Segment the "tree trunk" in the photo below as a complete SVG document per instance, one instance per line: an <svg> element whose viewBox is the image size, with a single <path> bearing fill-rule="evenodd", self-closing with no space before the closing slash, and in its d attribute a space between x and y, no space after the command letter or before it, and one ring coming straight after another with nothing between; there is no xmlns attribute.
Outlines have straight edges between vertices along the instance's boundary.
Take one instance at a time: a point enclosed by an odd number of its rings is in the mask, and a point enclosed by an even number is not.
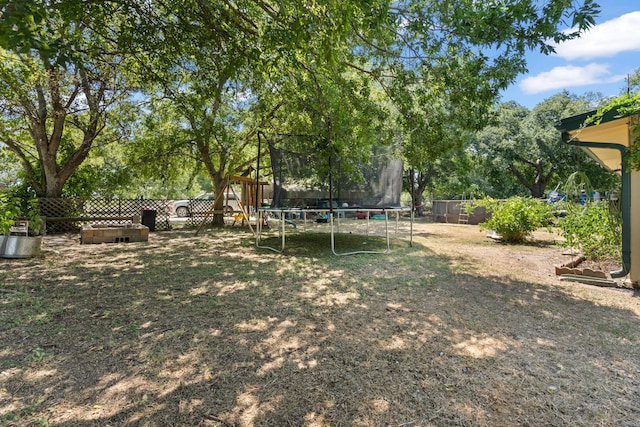
<svg viewBox="0 0 640 427"><path fill-rule="evenodd" d="M423 194L427 186L428 180L420 179L418 181L418 185L415 190L414 207L417 216L424 216L424 207Z"/></svg>
<svg viewBox="0 0 640 427"><path fill-rule="evenodd" d="M508 166L515 175L520 183L526 187L530 192L532 197L536 198L540 198L544 197L544 193L549 180L553 172L553 170L545 175L543 163L541 159L539 159L535 162L525 162L536 169L536 175L534 181L530 182L524 175L513 163Z"/></svg>
<svg viewBox="0 0 640 427"><path fill-rule="evenodd" d="M218 197L224 190L227 182L226 177L223 176L224 165L226 164L224 154L220 152L220 161L221 167L219 170L214 164L211 155L210 144L206 141L197 141L196 143L200 154L200 158L203 162L213 185L214 192L216 195L216 200L213 208L215 212L212 219L212 225L216 227L220 227L224 226L224 217L223 213L224 201L225 201L224 196Z"/></svg>
<svg viewBox="0 0 640 427"><path fill-rule="evenodd" d="M407 182L409 184L404 188L411 193L412 199L412 208L417 216L424 216L423 194L429 182L429 174L422 171L419 171L412 169L409 174Z"/></svg>
<svg viewBox="0 0 640 427"><path fill-rule="evenodd" d="M218 227L224 226L224 213L226 206L226 198L225 194L221 194L226 191L226 185L229 181L221 175L219 171L213 176L211 176L215 194L216 194L216 202L214 206L215 213L213 218L212 225Z"/></svg>

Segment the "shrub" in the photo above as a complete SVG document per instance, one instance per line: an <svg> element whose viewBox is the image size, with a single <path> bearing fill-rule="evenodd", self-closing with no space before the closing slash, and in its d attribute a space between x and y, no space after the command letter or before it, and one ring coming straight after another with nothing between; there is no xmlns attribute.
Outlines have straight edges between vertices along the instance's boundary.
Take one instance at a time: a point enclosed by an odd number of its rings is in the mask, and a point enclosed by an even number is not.
<svg viewBox="0 0 640 427"><path fill-rule="evenodd" d="M39 212L39 208L37 200L23 200L13 194L7 193L0 193L0 235L8 235L17 217L23 217L30 220L29 227L30 234L38 234L42 231L43 221Z"/></svg>
<svg viewBox="0 0 640 427"><path fill-rule="evenodd" d="M10 194L0 193L0 235L8 235L11 228L14 224L14 220L20 214L20 210L18 206L18 200Z"/></svg>
<svg viewBox="0 0 640 427"><path fill-rule="evenodd" d="M560 245L580 249L587 259L596 260L608 257L621 257L622 228L621 219L618 211L610 209L607 201L589 202L586 206L571 204L567 205L567 216L559 221L560 233L566 240Z"/></svg>
<svg viewBox="0 0 640 427"><path fill-rule="evenodd" d="M532 232L541 227L550 225L553 218L552 208L548 205L539 200L528 197L518 197L520 196L501 201L489 198L474 202L474 206L484 206L487 210L491 212L491 217L485 222L480 224L481 229L493 230L502 236L503 240L510 243L519 243L524 241Z"/></svg>

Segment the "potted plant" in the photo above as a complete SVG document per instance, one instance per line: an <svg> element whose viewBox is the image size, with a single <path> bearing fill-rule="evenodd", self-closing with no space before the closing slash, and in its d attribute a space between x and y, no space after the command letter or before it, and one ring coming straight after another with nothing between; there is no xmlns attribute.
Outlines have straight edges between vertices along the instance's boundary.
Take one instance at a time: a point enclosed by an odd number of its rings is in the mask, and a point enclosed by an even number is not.
<svg viewBox="0 0 640 427"><path fill-rule="evenodd" d="M42 232L43 221L40 215L36 200L24 201L10 194L4 193L0 193L0 257L7 258L27 258L39 255L42 242L41 230ZM24 224L23 228L17 226Z"/></svg>

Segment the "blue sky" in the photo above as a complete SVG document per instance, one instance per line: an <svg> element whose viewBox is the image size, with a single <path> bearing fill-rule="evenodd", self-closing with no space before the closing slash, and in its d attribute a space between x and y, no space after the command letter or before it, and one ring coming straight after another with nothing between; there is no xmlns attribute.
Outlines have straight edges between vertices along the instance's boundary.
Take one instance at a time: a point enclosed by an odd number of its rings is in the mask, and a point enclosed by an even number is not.
<svg viewBox="0 0 640 427"><path fill-rule="evenodd" d="M596 25L578 39L563 43L556 48L557 53L547 56L537 52L532 52L527 55L528 73L518 77L517 81L502 93L501 101L505 102L513 100L531 109L544 100L566 89L570 92L579 95L589 92L599 92L606 96L617 96L626 86L626 78L640 67L640 0L598 0L602 11L596 19Z"/></svg>

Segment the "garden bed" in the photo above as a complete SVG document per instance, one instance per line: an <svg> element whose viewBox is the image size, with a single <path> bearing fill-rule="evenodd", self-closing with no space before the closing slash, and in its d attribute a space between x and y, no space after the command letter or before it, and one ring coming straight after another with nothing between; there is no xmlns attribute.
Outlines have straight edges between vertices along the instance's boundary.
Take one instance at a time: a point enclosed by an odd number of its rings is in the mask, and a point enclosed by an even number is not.
<svg viewBox="0 0 640 427"><path fill-rule="evenodd" d="M622 280L616 280L612 277L611 272L618 270L620 266L610 259L606 259L598 261L587 260L583 255L576 255L570 260L560 265L555 265L555 274L563 280L575 281L595 285L609 287L626 287Z"/></svg>

